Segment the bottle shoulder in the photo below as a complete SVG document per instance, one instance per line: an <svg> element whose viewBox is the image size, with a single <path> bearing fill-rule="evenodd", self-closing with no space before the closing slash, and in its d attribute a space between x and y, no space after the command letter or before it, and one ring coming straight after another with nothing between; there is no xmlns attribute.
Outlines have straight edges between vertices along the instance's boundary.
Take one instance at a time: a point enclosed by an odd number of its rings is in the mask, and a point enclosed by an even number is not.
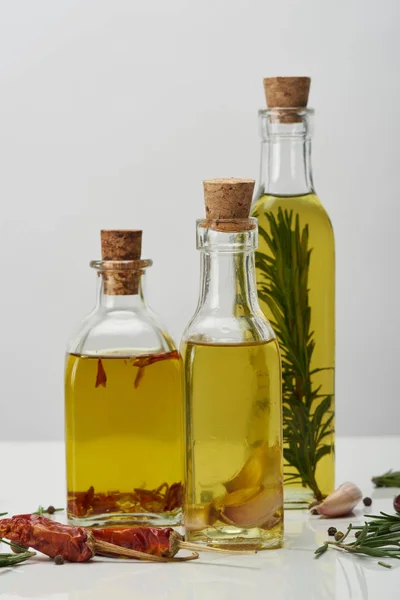
<svg viewBox="0 0 400 600"><path fill-rule="evenodd" d="M182 337L182 342L199 342L208 343L231 344L267 342L276 339L275 334L270 324L263 314L260 309L260 312L239 316L220 316L216 314L205 313L198 311L193 317L186 328Z"/></svg>
<svg viewBox="0 0 400 600"><path fill-rule="evenodd" d="M300 211L304 209L319 211L329 216L319 197L316 193L293 195L279 195L262 193L254 199L251 211L252 215L255 216L261 212L268 210L277 210L279 207L284 208L297 209Z"/></svg>
<svg viewBox="0 0 400 600"><path fill-rule="evenodd" d="M251 215L257 218L261 227L269 214L276 215L280 212L299 216L301 224L317 225L333 233L333 227L328 213L319 198L314 192L309 194L290 196L267 194L263 194L254 201L251 211Z"/></svg>
<svg viewBox="0 0 400 600"><path fill-rule="evenodd" d="M141 310L106 310L99 308L92 311L82 322L77 332L70 341L67 347L68 353L86 354L120 350L132 354L167 352L175 351L176 347L171 337L162 324L159 317L149 308Z"/></svg>

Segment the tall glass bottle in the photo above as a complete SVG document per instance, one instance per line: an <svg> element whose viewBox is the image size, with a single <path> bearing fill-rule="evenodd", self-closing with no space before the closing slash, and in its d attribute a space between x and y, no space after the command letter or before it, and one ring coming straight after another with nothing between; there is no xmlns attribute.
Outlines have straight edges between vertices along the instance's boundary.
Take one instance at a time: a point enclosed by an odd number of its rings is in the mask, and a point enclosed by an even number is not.
<svg viewBox="0 0 400 600"><path fill-rule="evenodd" d="M299 502L322 498L334 489L334 371L335 323L334 297L335 291L335 262L333 230L328 216L314 190L311 167L311 144L313 111L307 108L310 79L305 77L264 79L268 109L259 111L262 141L260 183L252 213L259 220L259 247L256 257L257 283L261 308L271 322L278 339L282 355L285 501Z"/></svg>
<svg viewBox="0 0 400 600"><path fill-rule="evenodd" d="M275 548L281 546L283 533L283 507L281 369L278 345L272 328L259 308L256 289L254 251L257 245L257 221L249 217L254 181L230 179L204 181L207 219L197 221L197 246L201 253L201 274L200 295L197 309L184 334L182 343L185 377L186 468L185 531L188 540L224 546L253 544L258 547Z"/></svg>
<svg viewBox="0 0 400 600"><path fill-rule="evenodd" d="M66 445L68 505L68 517L71 523L89 525L93 523L126 522L153 525L175 525L181 523L183 461L182 444L182 360L174 344L146 303L144 292L144 271L153 262L140 259L142 231L101 231L103 260L90 263L98 274L99 287L96 307L84 321L78 334L69 345L66 362L65 383Z"/></svg>

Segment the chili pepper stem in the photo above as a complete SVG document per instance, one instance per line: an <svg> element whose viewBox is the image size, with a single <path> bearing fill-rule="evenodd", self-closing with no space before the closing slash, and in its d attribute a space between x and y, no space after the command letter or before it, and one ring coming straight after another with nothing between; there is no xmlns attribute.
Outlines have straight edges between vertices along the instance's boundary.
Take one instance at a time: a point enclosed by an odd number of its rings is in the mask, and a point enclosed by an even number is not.
<svg viewBox="0 0 400 600"><path fill-rule="evenodd" d="M193 552L190 556L180 557L162 557L126 548L106 542L96 540L94 544L94 549L96 554L104 555L116 555L122 558L135 558L141 560L156 562L180 562L198 559L200 555L196 552Z"/></svg>
<svg viewBox="0 0 400 600"><path fill-rule="evenodd" d="M258 551L254 550L236 550L224 549L215 547L205 546L184 541L177 542L177 547L180 549L184 549L202 552L202 551L209 552L214 552L235 555L245 555L254 554Z"/></svg>

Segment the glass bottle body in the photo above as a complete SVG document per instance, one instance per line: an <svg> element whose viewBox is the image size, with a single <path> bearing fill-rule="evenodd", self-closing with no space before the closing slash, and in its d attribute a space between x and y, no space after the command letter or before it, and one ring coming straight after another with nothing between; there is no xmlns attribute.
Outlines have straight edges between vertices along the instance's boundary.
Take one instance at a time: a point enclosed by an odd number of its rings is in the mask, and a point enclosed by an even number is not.
<svg viewBox="0 0 400 600"><path fill-rule="evenodd" d="M273 331L258 307L255 283L254 260L254 246L256 228L248 232L230 233L217 232L202 226L201 221L198 226L198 245L202 254L201 292L198 308L183 337L182 350L185 373L185 418L187 454L186 461L185 532L188 540L223 546L249 544L267 548L275 548L281 546L283 533L282 443L281 402L281 371L279 350Z"/></svg>
<svg viewBox="0 0 400 600"><path fill-rule="evenodd" d="M335 259L333 230L328 215L314 192L311 171L310 153L311 121L312 112L308 110L274 109L260 112L262 144L261 181L252 212L259 219L259 247L256 257L257 285L261 308L274 327L282 353L285 499L286 503L307 503L313 499L319 500L334 490L334 395L335 333Z"/></svg>
<svg viewBox="0 0 400 600"><path fill-rule="evenodd" d="M158 323L157 319L144 301L142 274L139 293L134 295L108 295L104 293L103 271L100 262L95 265L100 271L98 304L95 309L84 322L78 335L68 349L65 374L66 457L67 463L68 517L71 523L89 525L95 523L106 524L116 522L152 525L178 525L181 521L183 464L182 435L182 360L171 339Z"/></svg>

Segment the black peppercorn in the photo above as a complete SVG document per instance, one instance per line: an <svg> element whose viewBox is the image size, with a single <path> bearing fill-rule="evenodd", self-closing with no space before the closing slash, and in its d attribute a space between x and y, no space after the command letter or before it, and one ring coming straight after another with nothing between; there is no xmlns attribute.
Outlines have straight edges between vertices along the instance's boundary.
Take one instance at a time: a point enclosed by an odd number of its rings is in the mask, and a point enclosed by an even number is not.
<svg viewBox="0 0 400 600"><path fill-rule="evenodd" d="M343 532L339 531L337 531L334 536L335 540L336 541L340 541L344 536Z"/></svg>
<svg viewBox="0 0 400 600"><path fill-rule="evenodd" d="M64 564L64 560L63 556L59 555L57 555L56 557L55 555L54 561L56 565L60 565Z"/></svg>
<svg viewBox="0 0 400 600"><path fill-rule="evenodd" d="M328 528L328 535L330 536L334 536L337 532L337 528L333 526L332 526Z"/></svg>
<svg viewBox="0 0 400 600"><path fill-rule="evenodd" d="M51 505L47 508L46 512L49 514L54 514L56 511L55 507Z"/></svg>
<svg viewBox="0 0 400 600"><path fill-rule="evenodd" d="M361 530L357 530L359 531L356 531L355 536L357 538L361 535L362 531Z"/></svg>
<svg viewBox="0 0 400 600"><path fill-rule="evenodd" d="M364 505L367 506L371 506L372 503L372 499L369 497L365 497L363 500Z"/></svg>

